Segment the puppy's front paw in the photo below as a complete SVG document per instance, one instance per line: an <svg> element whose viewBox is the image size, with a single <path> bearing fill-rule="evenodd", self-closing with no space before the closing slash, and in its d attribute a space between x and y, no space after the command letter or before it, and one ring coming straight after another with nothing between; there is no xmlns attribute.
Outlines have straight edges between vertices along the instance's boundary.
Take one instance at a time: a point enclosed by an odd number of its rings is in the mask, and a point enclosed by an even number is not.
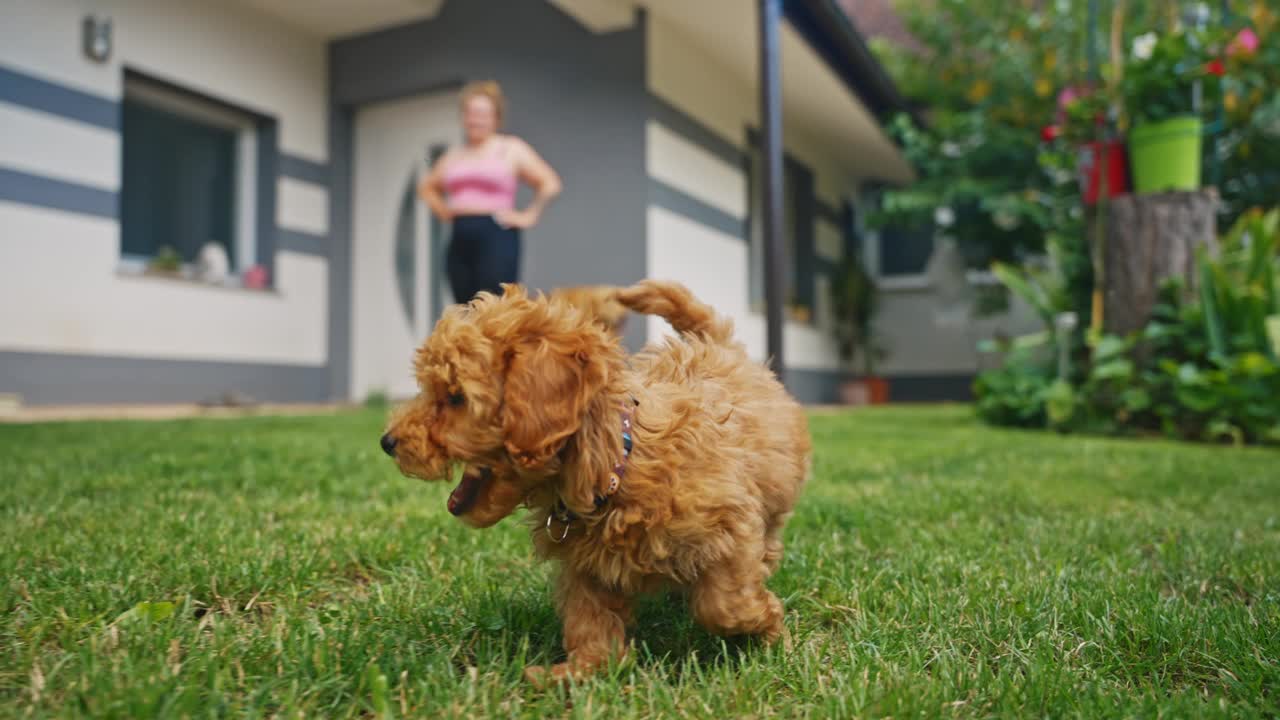
<svg viewBox="0 0 1280 720"><path fill-rule="evenodd" d="M524 680L538 689L546 689L566 683L571 679L578 679L581 675L576 673L568 663L560 663L549 667L543 666L529 666L524 670Z"/></svg>
<svg viewBox="0 0 1280 720"><path fill-rule="evenodd" d="M525 668L523 675L524 681L538 689L544 689L549 683L549 672L546 666L530 666Z"/></svg>

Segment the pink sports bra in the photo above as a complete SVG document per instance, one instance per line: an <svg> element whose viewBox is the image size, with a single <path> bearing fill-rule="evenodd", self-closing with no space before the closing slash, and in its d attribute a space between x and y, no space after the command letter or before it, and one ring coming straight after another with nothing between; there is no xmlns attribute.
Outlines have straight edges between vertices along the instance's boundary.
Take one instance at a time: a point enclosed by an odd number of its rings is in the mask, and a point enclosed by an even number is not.
<svg viewBox="0 0 1280 720"><path fill-rule="evenodd" d="M461 156L452 160L444 173L443 178L450 208L466 211L493 212L514 209L517 187L517 177L511 164L500 151L478 156Z"/></svg>

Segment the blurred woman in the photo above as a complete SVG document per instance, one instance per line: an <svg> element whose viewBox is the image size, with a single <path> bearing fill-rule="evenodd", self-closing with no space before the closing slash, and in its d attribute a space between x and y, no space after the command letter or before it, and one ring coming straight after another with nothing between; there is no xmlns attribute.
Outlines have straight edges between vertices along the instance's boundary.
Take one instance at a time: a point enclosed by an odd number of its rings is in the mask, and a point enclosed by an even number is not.
<svg viewBox="0 0 1280 720"><path fill-rule="evenodd" d="M498 83L489 81L468 84L461 93L461 111L465 142L462 147L450 149L436 163L420 188L420 195L437 218L452 225L445 266L456 302L467 303L480 291L501 292L501 284L518 282L522 230L535 226L549 203L562 189L560 178L529 144L514 135L500 134L506 106ZM519 182L529 185L536 195L524 210L514 207Z"/></svg>

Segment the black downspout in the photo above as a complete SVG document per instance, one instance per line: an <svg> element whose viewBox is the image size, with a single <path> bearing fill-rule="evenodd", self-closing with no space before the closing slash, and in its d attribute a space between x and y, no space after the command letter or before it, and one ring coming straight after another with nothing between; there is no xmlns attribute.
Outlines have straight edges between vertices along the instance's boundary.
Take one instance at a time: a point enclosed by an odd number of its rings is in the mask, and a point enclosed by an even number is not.
<svg viewBox="0 0 1280 720"><path fill-rule="evenodd" d="M764 284L766 309L767 349L769 365L780 380L786 384L783 341L783 289L781 273L785 263L782 222L783 218L783 163L779 28L781 16L781 0L759 0L759 54L761 121L761 149L763 162L762 209L764 253Z"/></svg>

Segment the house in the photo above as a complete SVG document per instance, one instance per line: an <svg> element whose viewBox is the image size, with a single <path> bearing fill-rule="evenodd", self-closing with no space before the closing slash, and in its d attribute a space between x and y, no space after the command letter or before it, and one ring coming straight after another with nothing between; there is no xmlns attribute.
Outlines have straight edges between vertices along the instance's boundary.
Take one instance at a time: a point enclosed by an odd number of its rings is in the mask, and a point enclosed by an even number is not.
<svg viewBox="0 0 1280 720"><path fill-rule="evenodd" d="M628 283L647 276L680 280L736 320L740 336L761 360L765 352L758 186L756 4L750 0L363 0L44 0L8 2L0 32L0 392L30 404L185 403L236 393L279 402L346 400L412 393L409 359L449 297L441 271L445 233L413 196L417 179L442 148L458 141L457 90L469 79L496 78L509 95L509 129L529 140L562 173L567 191L526 239L522 278L537 289L586 283ZM785 330L788 384L803 401L831 401L844 375L831 334L830 277L843 255L859 250L858 190L870 183L909 183L913 171L880 128L879 119L902 108L897 93L832 0L788 1L781 34L788 262L783 278L791 307ZM938 395L936 356L893 378L898 397ZM627 340L633 347L665 330L662 321L631 322Z"/></svg>

